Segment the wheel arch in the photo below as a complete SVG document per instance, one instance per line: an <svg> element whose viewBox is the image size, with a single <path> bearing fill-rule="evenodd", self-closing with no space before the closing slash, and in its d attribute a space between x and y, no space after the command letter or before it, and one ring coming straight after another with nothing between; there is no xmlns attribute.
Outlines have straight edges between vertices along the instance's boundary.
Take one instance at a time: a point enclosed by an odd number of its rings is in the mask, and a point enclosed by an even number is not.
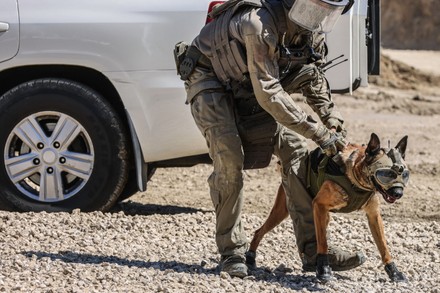
<svg viewBox="0 0 440 293"><path fill-rule="evenodd" d="M0 79L2 82L0 85L0 95L4 94L8 90L22 83L32 80L42 78L62 78L67 79L81 83L93 89L101 94L112 106L117 112L120 117L124 119L124 122L128 128L128 124L127 119L122 100L114 86L106 76L100 72L91 68L79 66L65 65L35 65L31 66L14 67L0 72Z"/></svg>

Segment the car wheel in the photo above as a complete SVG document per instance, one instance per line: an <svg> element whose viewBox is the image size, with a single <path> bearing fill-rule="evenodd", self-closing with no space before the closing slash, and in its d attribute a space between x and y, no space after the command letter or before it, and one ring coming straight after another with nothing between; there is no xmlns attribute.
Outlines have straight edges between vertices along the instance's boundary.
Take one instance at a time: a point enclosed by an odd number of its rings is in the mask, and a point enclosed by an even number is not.
<svg viewBox="0 0 440 293"><path fill-rule="evenodd" d="M128 171L127 136L125 127L112 108L97 92L81 84L67 80L53 79L40 79L21 84L0 97L0 149L3 153L2 167L0 165L0 200L19 211L70 211L78 208L84 211L107 210L113 206L126 183Z"/></svg>

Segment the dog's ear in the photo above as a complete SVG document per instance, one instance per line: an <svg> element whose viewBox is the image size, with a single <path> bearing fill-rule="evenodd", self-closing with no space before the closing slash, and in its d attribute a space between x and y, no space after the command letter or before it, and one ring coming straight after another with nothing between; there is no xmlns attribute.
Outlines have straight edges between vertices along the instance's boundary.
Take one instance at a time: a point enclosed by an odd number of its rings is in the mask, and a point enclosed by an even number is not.
<svg viewBox="0 0 440 293"><path fill-rule="evenodd" d="M395 148L399 151L403 159L405 159L405 152L406 152L408 136L404 136L397 144Z"/></svg>
<svg viewBox="0 0 440 293"><path fill-rule="evenodd" d="M367 147L365 151L366 155L372 157L378 154L380 150L380 141L378 136L374 133L372 133Z"/></svg>

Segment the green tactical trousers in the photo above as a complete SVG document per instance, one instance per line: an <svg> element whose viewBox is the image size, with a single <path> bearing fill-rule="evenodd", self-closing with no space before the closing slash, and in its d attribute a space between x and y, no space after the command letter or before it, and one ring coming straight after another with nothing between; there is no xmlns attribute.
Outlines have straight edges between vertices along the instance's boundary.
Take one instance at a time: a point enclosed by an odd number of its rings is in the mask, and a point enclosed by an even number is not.
<svg viewBox="0 0 440 293"><path fill-rule="evenodd" d="M243 169L244 155L241 141L235 120L233 98L229 93L218 88L198 92L191 101L191 111L196 123L206 140L213 163L213 171L208 180L212 202L215 208L216 218L216 244L221 255L244 254L247 249L248 241L242 225L241 216L243 201ZM308 153L305 139L280 124L275 136L274 154L278 157L282 165L282 183L287 193L287 206L292 219L298 248L300 253L304 252L305 243L316 242L312 209L312 199L306 188L307 157Z"/></svg>

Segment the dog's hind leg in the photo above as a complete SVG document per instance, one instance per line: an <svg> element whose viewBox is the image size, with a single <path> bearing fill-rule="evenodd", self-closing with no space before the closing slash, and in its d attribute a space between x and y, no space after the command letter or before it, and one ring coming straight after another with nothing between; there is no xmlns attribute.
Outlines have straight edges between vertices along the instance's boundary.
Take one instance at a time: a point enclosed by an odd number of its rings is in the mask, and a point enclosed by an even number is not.
<svg viewBox="0 0 440 293"><path fill-rule="evenodd" d="M379 203L379 198L376 194L368 203L364 208L367 216L370 230L377 247L380 253L382 261L385 266L385 270L392 281L398 282L407 281L405 277L397 268L393 261L387 246L385 236L383 222L380 212Z"/></svg>
<svg viewBox="0 0 440 293"><path fill-rule="evenodd" d="M286 200L286 195L282 184L280 184L277 193L274 205L268 217L262 226L254 232L254 235L250 245L249 251L246 255L246 260L247 264L251 266L255 266L255 257L258 246L264 235L280 224L283 220L287 218L289 214L287 209Z"/></svg>

